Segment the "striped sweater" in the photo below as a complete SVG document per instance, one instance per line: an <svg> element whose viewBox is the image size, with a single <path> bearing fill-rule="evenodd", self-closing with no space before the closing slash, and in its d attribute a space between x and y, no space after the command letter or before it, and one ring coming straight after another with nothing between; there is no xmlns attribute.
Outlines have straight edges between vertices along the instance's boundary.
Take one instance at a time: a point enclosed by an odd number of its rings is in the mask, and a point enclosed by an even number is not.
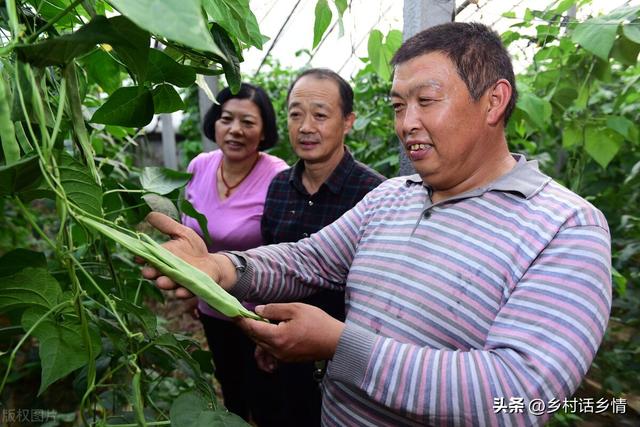
<svg viewBox="0 0 640 427"><path fill-rule="evenodd" d="M249 268L233 290L239 298L273 302L295 300L311 294L316 289L346 287L346 326L325 378L322 421L324 426L441 425L488 426L541 425L549 416L529 413L527 403L538 398L545 403L572 395L590 366L605 331L611 303L610 238L605 218L595 207L538 171L537 164L521 157L512 171L487 186L435 204L418 176L388 179L332 225L299 242L262 247L245 252ZM497 411L495 401L523 398L524 409Z"/></svg>

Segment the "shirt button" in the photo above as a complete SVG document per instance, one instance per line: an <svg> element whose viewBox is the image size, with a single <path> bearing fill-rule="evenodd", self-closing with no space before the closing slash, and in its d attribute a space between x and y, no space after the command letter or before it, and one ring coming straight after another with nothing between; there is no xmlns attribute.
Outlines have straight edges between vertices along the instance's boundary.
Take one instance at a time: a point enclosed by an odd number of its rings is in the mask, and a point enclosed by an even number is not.
<svg viewBox="0 0 640 427"><path fill-rule="evenodd" d="M309 200L308 203L309 206L313 206L314 205L313 201Z"/></svg>
<svg viewBox="0 0 640 427"><path fill-rule="evenodd" d="M425 219L429 219L431 215L431 211L427 210L425 212L424 210L423 216Z"/></svg>
<svg viewBox="0 0 640 427"><path fill-rule="evenodd" d="M309 237L309 234L305 232L304 234L303 232L303 237L306 237L304 238Z"/></svg>

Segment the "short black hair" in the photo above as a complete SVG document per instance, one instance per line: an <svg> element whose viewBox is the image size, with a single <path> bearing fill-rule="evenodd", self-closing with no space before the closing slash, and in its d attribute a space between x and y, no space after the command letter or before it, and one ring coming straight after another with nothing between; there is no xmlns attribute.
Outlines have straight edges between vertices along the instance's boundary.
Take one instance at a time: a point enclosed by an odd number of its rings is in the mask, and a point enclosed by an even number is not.
<svg viewBox="0 0 640 427"><path fill-rule="evenodd" d="M345 117L353 112L353 105L354 93L349 83L337 73L327 68L311 68L304 71L296 77L289 87L287 94L286 101L288 106L290 95L296 83L303 77L308 76L312 76L318 79L328 79L334 81L338 86L341 102L341 106L343 117Z"/></svg>
<svg viewBox="0 0 640 427"><path fill-rule="evenodd" d="M479 100L489 87L502 78L506 79L512 86L512 94L504 113L504 123L506 124L515 107L517 96L516 83L511 59L498 34L485 25L478 23L471 23L451 22L428 28L413 36L404 42L392 58L391 63L394 67L419 56L433 52L441 52L449 57L456 67L459 76L464 81L471 96L475 101Z"/></svg>
<svg viewBox="0 0 640 427"><path fill-rule="evenodd" d="M216 98L217 104L215 102L206 113L203 120L203 131L206 137L215 142L215 122L221 117L223 104L231 99L247 99L253 102L259 108L263 126L264 138L258 146L258 150L264 150L274 147L278 140L278 134L274 109L271 101L268 95L261 87L246 83L242 83L238 92L233 94L228 87L220 91Z"/></svg>

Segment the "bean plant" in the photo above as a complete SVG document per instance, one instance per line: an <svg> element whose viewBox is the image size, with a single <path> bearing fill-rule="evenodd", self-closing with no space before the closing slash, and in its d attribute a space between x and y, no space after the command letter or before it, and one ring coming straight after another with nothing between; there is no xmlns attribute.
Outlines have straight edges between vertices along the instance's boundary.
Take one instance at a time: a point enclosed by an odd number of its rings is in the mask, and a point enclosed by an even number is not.
<svg viewBox="0 0 640 427"><path fill-rule="evenodd" d="M246 0L6 0L0 13L0 135L3 144L0 171L0 200L3 210L3 237L15 229L29 230L23 239L10 238L0 252L0 394L3 422L34 421L19 418L27 409L47 410L47 422L92 425L247 425L243 420L227 411L216 399L210 353L202 351L193 339L169 332L145 301L163 299L159 292L140 276L131 251L141 255L188 286L233 315L253 316L228 295L206 279L164 250L141 229L132 230L152 208L176 216L184 214L206 221L187 201L177 198L191 175L156 167L135 168L129 152L145 134L142 129L157 114L183 110L182 89L201 83L203 75L224 74L233 91L239 89L241 52L250 45L260 49L266 41ZM30 388L34 377L40 380L32 394Z"/></svg>

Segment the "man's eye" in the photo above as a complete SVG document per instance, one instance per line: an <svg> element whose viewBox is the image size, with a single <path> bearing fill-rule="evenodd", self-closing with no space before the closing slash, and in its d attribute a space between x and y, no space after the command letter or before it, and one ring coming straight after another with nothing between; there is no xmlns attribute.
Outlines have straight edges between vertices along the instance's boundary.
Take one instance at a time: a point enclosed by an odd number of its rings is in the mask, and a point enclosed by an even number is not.
<svg viewBox="0 0 640 427"><path fill-rule="evenodd" d="M394 103L393 102L392 107L395 112L397 112L401 111L404 106L400 103Z"/></svg>

